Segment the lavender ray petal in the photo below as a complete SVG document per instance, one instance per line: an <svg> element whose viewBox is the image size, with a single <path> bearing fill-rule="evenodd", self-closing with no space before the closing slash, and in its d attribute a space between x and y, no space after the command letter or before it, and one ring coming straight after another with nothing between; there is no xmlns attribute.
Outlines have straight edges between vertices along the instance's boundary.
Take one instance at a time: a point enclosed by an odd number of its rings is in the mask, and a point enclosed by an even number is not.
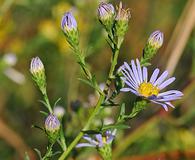
<svg viewBox="0 0 195 160"><path fill-rule="evenodd" d="M121 88L120 91L123 92L128 92L132 89L128 88Z"/></svg>
<svg viewBox="0 0 195 160"><path fill-rule="evenodd" d="M139 79L141 84L143 81L142 71L140 63L138 59L136 59L137 67Z"/></svg>
<svg viewBox="0 0 195 160"><path fill-rule="evenodd" d="M168 75L168 71L164 71L158 79L154 82L154 86L158 86L166 79Z"/></svg>
<svg viewBox="0 0 195 160"><path fill-rule="evenodd" d="M76 145L76 148L87 147L95 147L97 146L92 144L86 143L80 143Z"/></svg>
<svg viewBox="0 0 195 160"><path fill-rule="evenodd" d="M84 139L86 140L91 144L97 145L99 143L87 135L84 135L83 138Z"/></svg>
<svg viewBox="0 0 195 160"><path fill-rule="evenodd" d="M175 79L175 77L172 77L170 78L165 81L159 86L157 87L161 90L163 89L172 83Z"/></svg>
<svg viewBox="0 0 195 160"><path fill-rule="evenodd" d="M146 82L147 82L148 76L148 72L146 67L143 67L143 81Z"/></svg>
<svg viewBox="0 0 195 160"><path fill-rule="evenodd" d="M122 80L130 87L134 89L138 88L130 81L128 80L125 79L127 78L121 77Z"/></svg>
<svg viewBox="0 0 195 160"><path fill-rule="evenodd" d="M164 97L160 99L154 99L157 101L162 102L166 102L180 99L182 98L177 96L173 96L171 97Z"/></svg>
<svg viewBox="0 0 195 160"><path fill-rule="evenodd" d="M171 90L169 91L163 92L158 94L158 97L170 95L172 95L175 94L173 95L183 96L183 93L177 90Z"/></svg>
<svg viewBox="0 0 195 160"><path fill-rule="evenodd" d="M159 68L155 69L150 79L150 83L152 83L153 84L156 80L160 70L158 69Z"/></svg>
<svg viewBox="0 0 195 160"><path fill-rule="evenodd" d="M140 85L141 83L139 79L139 74L138 76L137 68L134 61L135 60L131 60L131 62L133 73L137 83Z"/></svg>
<svg viewBox="0 0 195 160"><path fill-rule="evenodd" d="M134 75L132 70L129 65L125 62L124 64L126 67L126 68L130 74L130 76L128 73L129 78L133 81L131 82L134 82L137 87L139 85ZM125 71L127 72L126 69Z"/></svg>
<svg viewBox="0 0 195 160"><path fill-rule="evenodd" d="M97 140L99 143L98 147L99 146L102 146L103 144L102 135L100 134L96 134L95 136Z"/></svg>
<svg viewBox="0 0 195 160"><path fill-rule="evenodd" d="M166 110L164 111L168 111L168 108L166 104L158 102L154 100L152 100L152 102L160 105Z"/></svg>
<svg viewBox="0 0 195 160"><path fill-rule="evenodd" d="M124 68L122 71L121 69L122 74L126 77L125 78L131 82L132 82L133 85L137 88L138 88L138 85L135 79L133 78L132 77L128 72L128 70L127 72ZM132 72L132 71L131 70L131 72Z"/></svg>
<svg viewBox="0 0 195 160"><path fill-rule="evenodd" d="M176 107L169 102L165 102L166 104L173 108L174 108Z"/></svg>
<svg viewBox="0 0 195 160"><path fill-rule="evenodd" d="M139 95L138 92L130 88L129 87L129 91L136 95ZM127 88L123 88L119 90L123 92L129 92L125 89ZM123 89L124 89L124 90L123 91Z"/></svg>
<svg viewBox="0 0 195 160"><path fill-rule="evenodd" d="M107 144L111 143L113 140L115 136L114 135L110 135L107 140Z"/></svg>

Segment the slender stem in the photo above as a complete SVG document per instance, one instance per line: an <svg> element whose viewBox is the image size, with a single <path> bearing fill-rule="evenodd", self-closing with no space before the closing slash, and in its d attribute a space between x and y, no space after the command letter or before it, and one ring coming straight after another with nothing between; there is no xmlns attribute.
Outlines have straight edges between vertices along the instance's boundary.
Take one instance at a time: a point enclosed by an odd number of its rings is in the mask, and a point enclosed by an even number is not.
<svg viewBox="0 0 195 160"><path fill-rule="evenodd" d="M67 149L66 144L66 143L63 130L63 127L61 127L60 132L60 144L64 152L65 150L66 152L66 147Z"/></svg>
<svg viewBox="0 0 195 160"><path fill-rule="evenodd" d="M51 158L52 152L52 148L54 144L50 144L47 149L47 151L45 155L42 159L42 160L46 160L50 158Z"/></svg>
<svg viewBox="0 0 195 160"><path fill-rule="evenodd" d="M43 96L44 96L44 99L46 103L48 109L50 113L53 113L50 103L46 92Z"/></svg>
<svg viewBox="0 0 195 160"><path fill-rule="evenodd" d="M102 104L103 103L108 92L109 86L110 88L111 81L114 77L114 71L117 64L118 54L119 56L119 51L118 47L115 47L114 51L113 49L113 53L111 61L111 67L109 73L108 79L107 79L105 88L104 89L104 93L100 92L101 94L97 103L94 110L90 116L86 124L80 132L68 147L66 151L63 152L61 156L60 156L58 160L63 160L68 156L71 151L76 145L82 137L84 135L83 131L88 130L93 120L99 112L100 109ZM88 74L87 74L89 70L88 70L85 65L84 68L81 66L85 73L87 77L91 77L90 71L88 76ZM78 58L81 58L79 55ZM86 68L87 70L87 71L85 70Z"/></svg>
<svg viewBox="0 0 195 160"><path fill-rule="evenodd" d="M68 147L66 151L64 152L63 153L60 157L59 160L63 160L67 157L70 152L75 146L77 144L84 134L83 131L89 129L90 125L92 122L92 121L98 113L100 108L101 108L101 104L103 103L105 96L103 95L101 95L97 104L93 112L90 116L86 124L80 132Z"/></svg>
<svg viewBox="0 0 195 160"><path fill-rule="evenodd" d="M118 57L119 53L119 49L116 47L113 52L112 58L111 61L111 68L110 69L108 78L106 82L106 86L104 90L105 95L109 94L108 93L109 88L113 78L114 78L114 71L117 64Z"/></svg>

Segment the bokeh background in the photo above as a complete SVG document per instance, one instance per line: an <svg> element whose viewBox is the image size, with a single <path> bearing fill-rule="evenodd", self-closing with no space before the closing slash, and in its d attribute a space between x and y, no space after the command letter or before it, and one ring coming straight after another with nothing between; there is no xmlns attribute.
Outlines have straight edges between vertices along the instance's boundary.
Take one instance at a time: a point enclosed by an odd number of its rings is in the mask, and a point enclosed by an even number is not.
<svg viewBox="0 0 195 160"><path fill-rule="evenodd" d="M69 143L79 131L80 127L85 123L88 112L94 108L89 107L94 104L98 97L91 88L78 80L82 75L70 48L66 42L60 27L61 18L64 12L71 10L77 19L80 33L81 44L87 56L87 61L90 66L91 70L96 76L99 83L102 84L106 79L110 64L111 51L105 40L106 35L97 18L97 8L100 1L96 0L0 0L0 160L14 160L23 159L26 150L31 155L32 160L38 159L33 149L36 148L44 153L46 149L47 139L43 132L38 129L32 127L33 124L43 126L45 117L38 111L45 109L39 101L43 98L31 79L29 71L29 66L31 58L38 55L44 63L47 77L48 92L52 105L60 97L59 105L65 108L66 112L64 120L64 130ZM125 61L129 61L133 58L141 57L143 48L151 32L158 29L164 33L164 44L155 57L152 62L151 70L158 66L162 70L166 69L177 78L174 84L169 87L184 91L184 98L180 101L175 102L176 109L166 112L160 107L152 104L142 113L135 119L127 123L132 127L127 130L119 132L114 143L114 159L149 160L158 160L195 159L195 64L195 32L194 28L195 20L195 0L123 0L124 7L129 8L132 16L129 25L129 29L120 53L118 66ZM72 156L80 160L93 159L99 159L97 154L94 149L74 150ZM117 108L107 108L103 114L105 123L112 123L117 112ZM126 106L130 111L133 98L130 94L120 94L118 100L126 102ZM112 0L113 5L119 4L119 0ZM102 122L98 120L93 123L95 125ZM60 149L56 145L55 150Z"/></svg>

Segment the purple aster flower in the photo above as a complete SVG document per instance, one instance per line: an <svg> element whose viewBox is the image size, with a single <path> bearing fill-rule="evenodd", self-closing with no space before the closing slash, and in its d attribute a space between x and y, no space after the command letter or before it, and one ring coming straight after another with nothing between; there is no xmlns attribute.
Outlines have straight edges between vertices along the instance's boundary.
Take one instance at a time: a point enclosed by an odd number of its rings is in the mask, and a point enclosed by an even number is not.
<svg viewBox="0 0 195 160"><path fill-rule="evenodd" d="M122 88L121 90L122 92L126 92L130 91L136 95L147 99L154 103L161 105L167 112L168 110L168 106L169 106L173 108L175 107L171 104L171 101L179 99L183 96L183 93L177 90L172 90L160 93L160 91L172 83L175 79L175 77L167 78L168 76L168 71L165 71L158 77L160 71L157 67L154 71L150 79L148 79L148 72L146 67L141 67L140 63L138 59L136 59L136 65L134 60L131 60L131 67L128 63L124 62L124 64L119 69L123 75L122 79L128 87L126 88Z"/></svg>
<svg viewBox="0 0 195 160"><path fill-rule="evenodd" d="M91 137L87 134L84 135L83 138L84 139L89 142L87 143L81 143L77 144L76 148L77 146L77 148L86 147L92 147L96 148L94 147L100 148L104 147L105 144L111 144L114 138L115 138L116 130L113 131L113 132L109 130L108 130L104 133L106 134L95 134L94 137Z"/></svg>
<svg viewBox="0 0 195 160"><path fill-rule="evenodd" d="M77 24L76 20L72 14L71 12L66 12L62 18L61 23L61 27L62 29L65 33L74 29L75 31L77 28Z"/></svg>

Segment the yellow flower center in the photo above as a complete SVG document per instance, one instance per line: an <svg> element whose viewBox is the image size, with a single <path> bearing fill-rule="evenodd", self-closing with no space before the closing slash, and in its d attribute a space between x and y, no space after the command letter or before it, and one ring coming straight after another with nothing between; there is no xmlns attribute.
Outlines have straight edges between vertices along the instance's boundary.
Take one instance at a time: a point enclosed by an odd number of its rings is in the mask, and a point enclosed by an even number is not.
<svg viewBox="0 0 195 160"><path fill-rule="evenodd" d="M142 85L141 83L138 89L139 94L145 97L149 97L153 95L157 96L159 92L159 89L155 86L154 86L150 83L143 82Z"/></svg>
<svg viewBox="0 0 195 160"><path fill-rule="evenodd" d="M106 144L107 140L106 137L102 137L102 140L103 144Z"/></svg>

